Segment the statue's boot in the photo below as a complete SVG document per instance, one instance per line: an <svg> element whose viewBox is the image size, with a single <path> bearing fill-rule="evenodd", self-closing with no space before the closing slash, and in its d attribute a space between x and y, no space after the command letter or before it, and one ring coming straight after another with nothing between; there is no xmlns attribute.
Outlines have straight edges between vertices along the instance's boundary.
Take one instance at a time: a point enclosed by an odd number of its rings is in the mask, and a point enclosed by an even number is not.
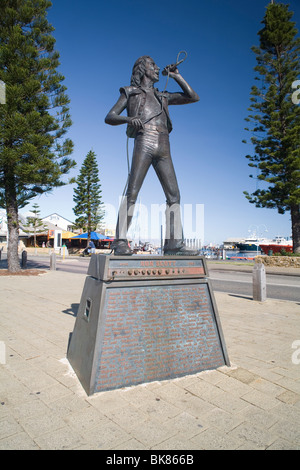
<svg viewBox="0 0 300 470"><path fill-rule="evenodd" d="M128 241L125 239L117 239L119 240L114 240L111 246L112 250L114 251L114 255L132 255L133 252L132 251L129 246Z"/></svg>

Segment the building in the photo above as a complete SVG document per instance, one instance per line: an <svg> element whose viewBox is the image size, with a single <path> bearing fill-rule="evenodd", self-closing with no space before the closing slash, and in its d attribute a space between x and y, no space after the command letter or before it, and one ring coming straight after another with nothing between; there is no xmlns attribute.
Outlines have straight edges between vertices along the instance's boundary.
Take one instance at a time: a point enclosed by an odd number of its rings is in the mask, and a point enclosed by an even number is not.
<svg viewBox="0 0 300 470"><path fill-rule="evenodd" d="M53 213L41 219L45 229L37 234L36 238L38 246L46 245L50 240L50 245L56 245L55 238L60 237L59 246L73 236L72 229L74 226L73 222L56 213ZM22 228L26 226L26 217L19 213L19 240L22 240L25 246L29 247L34 245L34 237L33 233L24 232ZM6 211L0 209L0 243L4 243L6 245L8 237L8 232Z"/></svg>
<svg viewBox="0 0 300 470"><path fill-rule="evenodd" d="M0 242L2 242L6 241L7 233L7 222L6 213L5 211L0 209Z"/></svg>
<svg viewBox="0 0 300 470"><path fill-rule="evenodd" d="M71 231L71 233L74 229L74 223L56 213L54 213L47 216L48 217L41 218L42 221L47 223L48 222L59 229L66 231Z"/></svg>

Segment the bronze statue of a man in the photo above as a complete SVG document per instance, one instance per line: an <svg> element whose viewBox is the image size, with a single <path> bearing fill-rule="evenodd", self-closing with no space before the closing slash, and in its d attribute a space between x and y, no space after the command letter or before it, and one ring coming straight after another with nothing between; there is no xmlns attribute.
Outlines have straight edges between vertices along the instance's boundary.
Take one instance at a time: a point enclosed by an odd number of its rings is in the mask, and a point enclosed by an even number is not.
<svg viewBox="0 0 300 470"><path fill-rule="evenodd" d="M195 255L199 252L188 248L184 245L180 208L180 194L170 152L169 134L172 129L172 125L168 110L168 105L176 105L192 103L199 101L199 96L190 86L181 75L176 67L168 69L168 75L178 83L183 91L174 93L166 92L160 92L153 86L159 79L159 68L150 56L142 56L134 64L131 80L131 85L120 89L120 96L117 102L108 113L105 119L106 123L112 125L127 124L127 136L135 138L130 175L128 180L127 191L120 207L116 231L116 237L112 245L115 255L128 255L132 253L127 240L127 232L131 223L135 204L141 187L150 165L154 168L161 183L166 199L166 232L164 246L164 255ZM128 116L120 115L126 108Z"/></svg>

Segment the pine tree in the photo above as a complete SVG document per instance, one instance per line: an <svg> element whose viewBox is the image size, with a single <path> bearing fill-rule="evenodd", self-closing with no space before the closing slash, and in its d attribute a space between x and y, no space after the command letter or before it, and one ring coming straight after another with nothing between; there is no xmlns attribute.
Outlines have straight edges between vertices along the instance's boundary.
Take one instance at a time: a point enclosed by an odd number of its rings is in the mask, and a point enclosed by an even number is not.
<svg viewBox="0 0 300 470"><path fill-rule="evenodd" d="M43 233L48 230L46 225L44 225L44 224L40 217L40 210L38 204L34 203L31 211L33 215L26 218L26 223L22 228L25 233L33 233L34 239L34 244L35 250L37 245L36 238L38 234Z"/></svg>
<svg viewBox="0 0 300 470"><path fill-rule="evenodd" d="M75 224L77 228L81 228L84 232L88 232L87 247L91 237L91 232L96 230L97 226L104 217L104 213L102 209L103 203L101 202L102 196L100 181L98 176L99 172L95 153L93 151L89 151L82 165L79 176L76 181L77 186L74 190L73 200L76 204L73 210L76 216Z"/></svg>
<svg viewBox="0 0 300 470"><path fill-rule="evenodd" d="M36 195L48 192L56 187L66 184L62 178L75 165L75 161L67 157L72 153L73 147L72 140L63 137L71 124L69 112L69 102L63 82L64 78L57 70L59 63L59 55L55 48L55 40L51 33L55 30L47 21L47 11L53 4L48 0L1 0L0 7L0 79L5 85L5 104L0 104L0 207L6 208L9 234L8 257L8 270L17 272L20 268L17 251L19 226L18 213L19 208L24 207Z"/></svg>
<svg viewBox="0 0 300 470"><path fill-rule="evenodd" d="M268 5L262 22L264 26L259 32L260 46L251 48L256 55L257 64L254 70L258 73L255 78L260 82L260 86L253 86L251 93L251 105L249 109L251 113L246 120L253 123L252 129L245 128L252 133L251 141L255 150L255 156L247 155L250 167L256 168L258 181L266 182L262 189L258 189L251 194L244 192L248 200L257 207L276 208L281 215L287 211L291 212L291 219L294 253L300 253L300 108L293 99L295 83L299 77L300 69L300 40L297 36L298 32L292 19L293 13L289 11L288 5L273 3Z"/></svg>

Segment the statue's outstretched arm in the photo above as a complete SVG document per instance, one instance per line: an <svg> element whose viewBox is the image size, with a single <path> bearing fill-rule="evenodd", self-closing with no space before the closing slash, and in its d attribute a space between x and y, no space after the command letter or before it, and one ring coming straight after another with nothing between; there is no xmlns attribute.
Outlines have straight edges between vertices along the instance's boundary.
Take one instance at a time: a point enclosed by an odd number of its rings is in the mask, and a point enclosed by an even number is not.
<svg viewBox="0 0 300 470"><path fill-rule="evenodd" d="M196 102L200 99L198 95L186 81L181 75L178 71L178 68L173 72L169 72L169 77L173 78L179 85L184 92L169 93L168 100L168 104L173 105L182 104L186 104Z"/></svg>

